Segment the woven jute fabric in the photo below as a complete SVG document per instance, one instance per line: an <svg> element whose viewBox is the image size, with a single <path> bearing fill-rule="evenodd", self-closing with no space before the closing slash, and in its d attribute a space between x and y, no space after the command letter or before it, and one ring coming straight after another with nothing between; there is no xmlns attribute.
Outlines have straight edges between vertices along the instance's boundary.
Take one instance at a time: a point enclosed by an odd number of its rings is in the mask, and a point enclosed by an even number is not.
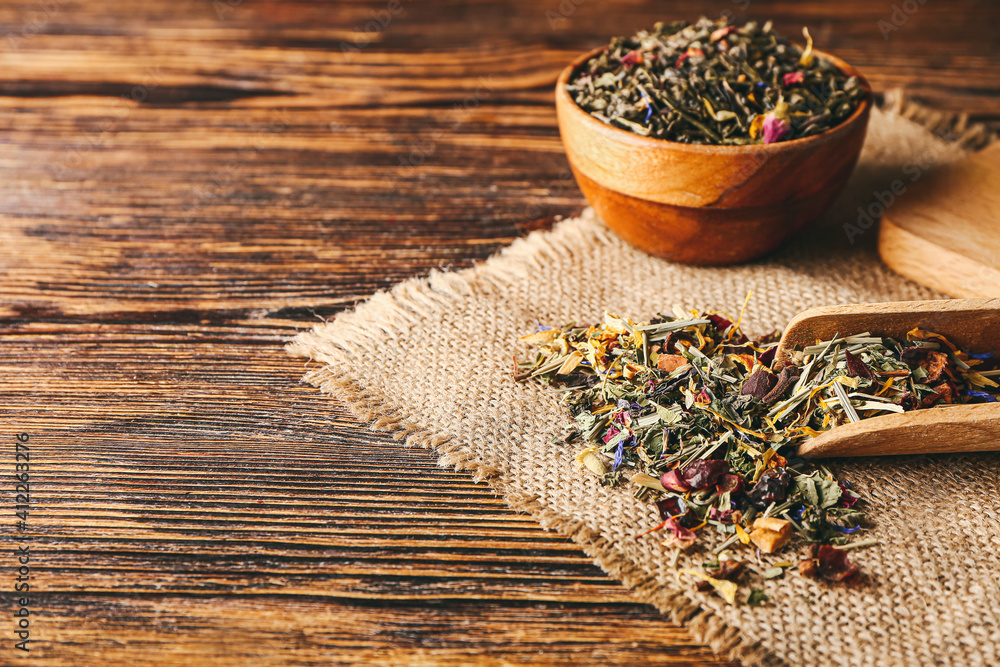
<svg viewBox="0 0 1000 667"><path fill-rule="evenodd" d="M910 188L928 166L962 157L961 142L946 142L892 110L875 110L860 163L844 196L825 219L775 255L752 264L727 268L693 268L651 258L618 239L589 211L548 231L533 233L474 268L407 281L289 343L289 352L314 360L305 379L347 403L355 413L411 444L435 448L443 465L468 470L503 494L513 508L530 513L544 526L574 539L606 572L722 654L752 664L827 665L1000 665L1000 457L994 454L843 460L832 466L866 498L877 546L850 552L866 573L862 586L824 584L792 572L761 584L771 601L763 607L731 606L716 595L695 592L690 580L678 581L676 569L699 566L705 555L694 548L671 568L668 551L656 535L636 540L636 533L659 522L655 508L635 499L629 489L607 489L573 461L577 445L555 444L571 421L554 394L537 384L513 382L511 357L528 353L517 337L542 325L598 321L606 311L642 320L677 305L738 313L749 290L754 290L743 326L752 335L779 329L798 311L819 305L942 298L940 294L898 276L881 264L875 250L876 228L845 233L845 223L857 225L859 206L868 207L898 179Z"/></svg>

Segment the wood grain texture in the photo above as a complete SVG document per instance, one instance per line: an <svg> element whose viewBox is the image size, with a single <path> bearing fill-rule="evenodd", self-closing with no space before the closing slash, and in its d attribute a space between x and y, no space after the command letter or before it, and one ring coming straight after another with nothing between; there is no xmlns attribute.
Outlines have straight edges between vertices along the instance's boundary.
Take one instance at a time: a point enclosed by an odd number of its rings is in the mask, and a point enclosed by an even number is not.
<svg viewBox="0 0 1000 667"><path fill-rule="evenodd" d="M577 183L599 216L625 240L646 252L673 261L698 265L723 265L750 261L772 250L811 221L822 215L843 189L859 157L867 129L872 101L867 97L843 123L816 136L768 145L726 146L684 144L635 134L603 123L579 107L565 88L575 72L602 49L579 56L562 71L556 85L555 97L560 134ZM820 53L847 74L858 77L861 86L870 92L866 79L849 65L830 55Z"/></svg>
<svg viewBox="0 0 1000 667"><path fill-rule="evenodd" d="M555 2L403 2L385 22L388 3L237 0L140 3L106 0L83 4L58 1L41 6L24 1L0 4L0 47L0 403L3 409L3 498L13 499L14 433L31 435L32 652L28 661L15 655L5 630L0 665L349 664L720 664L707 650L608 579L571 544L510 511L486 486L435 465L435 457L369 431L299 380L304 367L281 351L283 340L398 281L436 268L465 266L581 207L557 133L551 90L560 69L576 54L664 17L657 2L583 3L570 11ZM885 40L876 24L893 10L875 3L773 3L755 0L749 9L791 35L807 22L818 44L862 69L877 89L906 84L915 98L995 125L1000 115L1000 45L996 7L987 3L926 4ZM738 4L683 1L669 7L678 18L740 10ZM5 555L17 534L12 514L0 523ZM12 580L3 580L0 604L13 610ZM0 570L13 572L12 556L4 555Z"/></svg>
<svg viewBox="0 0 1000 667"><path fill-rule="evenodd" d="M821 307L805 311L791 320L783 333L776 355L779 365L787 360L789 351L839 336L859 334L863 332L905 340L909 331L920 328L943 335L962 349L980 353L1000 351L1000 299L955 299ZM958 405L911 412L883 415L836 427L804 442L797 450L801 456L816 458L843 456L893 455L993 451L1000 450L1000 404Z"/></svg>
<svg viewBox="0 0 1000 667"><path fill-rule="evenodd" d="M965 452L1000 451L1000 404L990 403L974 405L959 405L878 416L836 427L804 442L799 448L798 455L810 458L934 454L949 454Z"/></svg>
<svg viewBox="0 0 1000 667"><path fill-rule="evenodd" d="M923 182L912 185L912 192L901 179L891 196L898 198L887 210L879 227L879 252L884 262L902 275L956 297L1000 297L1000 146L991 146L956 164L940 167Z"/></svg>
<svg viewBox="0 0 1000 667"><path fill-rule="evenodd" d="M776 354L776 359L785 360L790 350L816 344L817 341L827 341L839 336L857 335L863 332L905 340L908 332L917 327L941 334L962 349L980 353L1000 351L1000 298L984 299L953 299L825 306L806 310L791 319L782 334Z"/></svg>

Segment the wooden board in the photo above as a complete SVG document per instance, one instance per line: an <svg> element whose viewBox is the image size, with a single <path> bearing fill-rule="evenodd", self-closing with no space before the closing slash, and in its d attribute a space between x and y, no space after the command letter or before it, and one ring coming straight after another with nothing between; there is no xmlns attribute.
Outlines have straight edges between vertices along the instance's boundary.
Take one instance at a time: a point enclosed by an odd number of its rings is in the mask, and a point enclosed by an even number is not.
<svg viewBox="0 0 1000 667"><path fill-rule="evenodd" d="M964 298L1000 296L1000 145L994 145L957 164L944 166L895 195L896 199L883 216L879 236L879 251L884 261L895 270L917 282L934 288L951 296Z"/></svg>
<svg viewBox="0 0 1000 667"><path fill-rule="evenodd" d="M719 14L719 3L638 1L619 5L551 0L403 2L386 25L385 1L222 0L50 2L19 0L0 4L0 386L2 498L13 498L14 435L27 432L32 450L32 650L28 660L13 655L8 614L0 650L0 665L87 667L93 665L566 664L725 665L606 576L574 545L510 510L486 485L436 465L434 455L372 432L300 381L304 364L283 354L282 343L296 333L394 283L439 268L465 266L585 205L567 171L552 104L554 78L574 54L660 19ZM753 1L748 9L792 36L808 23L817 43L863 69L877 90L905 84L918 99L995 124L1000 120L1000 5L978 2L926 3L886 40L877 27L892 7L856 0L839 3ZM0 527L0 607L12 614L14 516L6 503ZM741 18L743 3L722 3Z"/></svg>

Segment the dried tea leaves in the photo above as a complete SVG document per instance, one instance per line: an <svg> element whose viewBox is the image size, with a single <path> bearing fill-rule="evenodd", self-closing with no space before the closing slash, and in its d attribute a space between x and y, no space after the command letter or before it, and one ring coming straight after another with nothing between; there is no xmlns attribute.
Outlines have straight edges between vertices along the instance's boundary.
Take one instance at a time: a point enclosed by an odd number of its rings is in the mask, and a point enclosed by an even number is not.
<svg viewBox="0 0 1000 667"><path fill-rule="evenodd" d="M753 342L724 314L676 310L673 316L661 315L643 324L608 314L600 325L540 330L522 338L537 347L534 359L518 364L516 375L520 381L537 381L557 388L577 424L567 441L578 443L577 463L610 487L634 482L637 496L655 502L662 523L640 534L659 533L668 548L679 550L701 543L706 532L721 534L716 558L694 577L735 601L733 580L746 570L734 564L739 549L758 562L748 568L765 579L780 576L792 562L766 564L760 559L799 543L815 546L797 568L801 574L832 582L855 579L860 569L842 553L852 547L871 546L872 541L854 539L866 521L860 496L822 466L794 457L794 445L840 424L886 413L922 409L947 403L997 402L1000 365L995 354L967 354L936 333L914 329L904 342L863 333L820 342L793 353L779 373L772 368L777 335Z"/></svg>
<svg viewBox="0 0 1000 667"><path fill-rule="evenodd" d="M807 45L804 49L775 34L769 22L761 26L753 22L737 28L724 19L714 22L704 17L697 22L656 23L652 31L642 31L629 38L613 38L607 49L581 66L567 85L567 90L580 107L603 122L645 136L696 144L735 145L771 143L816 135L848 119L868 93L856 77L846 75L826 59L813 54L811 36L804 30Z"/></svg>

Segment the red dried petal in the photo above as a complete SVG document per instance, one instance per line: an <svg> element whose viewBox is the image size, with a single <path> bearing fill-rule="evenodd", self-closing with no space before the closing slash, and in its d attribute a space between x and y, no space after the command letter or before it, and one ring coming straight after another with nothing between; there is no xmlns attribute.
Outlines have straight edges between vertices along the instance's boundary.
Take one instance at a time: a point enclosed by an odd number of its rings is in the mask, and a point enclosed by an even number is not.
<svg viewBox="0 0 1000 667"><path fill-rule="evenodd" d="M764 366L769 367L771 366L774 360L776 354L777 346L773 346L758 357L758 362Z"/></svg>
<svg viewBox="0 0 1000 667"><path fill-rule="evenodd" d="M665 521L664 527L672 533L674 540L674 545L683 549L686 548L695 542L697 536L694 532L682 526L677 519L672 518Z"/></svg>
<svg viewBox="0 0 1000 667"><path fill-rule="evenodd" d="M690 490L683 482L677 469L673 469L661 475L660 482L666 489L680 493L685 493Z"/></svg>
<svg viewBox="0 0 1000 667"><path fill-rule="evenodd" d="M626 66L636 65L643 62L643 55L637 50L633 50L627 54L621 59L621 63Z"/></svg>
<svg viewBox="0 0 1000 667"><path fill-rule="evenodd" d="M858 574L860 567L856 564L850 563L847 552L829 545L823 545L819 547L817 557L818 569L821 576L830 581L839 582Z"/></svg>
<svg viewBox="0 0 1000 667"><path fill-rule="evenodd" d="M672 496L656 502L656 506L663 521L671 518L679 518L688 512L687 506L683 499L675 496Z"/></svg>
<svg viewBox="0 0 1000 667"><path fill-rule="evenodd" d="M717 314L710 314L705 317L720 331L724 331L732 325L731 321Z"/></svg>
<svg viewBox="0 0 1000 667"><path fill-rule="evenodd" d="M744 488L744 481L739 475L733 474L723 474L719 479L717 485L719 493L725 493L727 492L734 495L741 492Z"/></svg>
<svg viewBox="0 0 1000 667"><path fill-rule="evenodd" d="M708 517L713 520L718 521L725 524L732 523L732 516L735 511L731 509L729 510L721 511L717 508L713 506L709 511Z"/></svg>
<svg viewBox="0 0 1000 667"><path fill-rule="evenodd" d="M680 481L691 490L701 490L713 485L724 474L729 472L729 463L724 460L701 459L693 462L684 468L680 474Z"/></svg>
<svg viewBox="0 0 1000 667"><path fill-rule="evenodd" d="M780 141L790 133L791 129L791 125L787 120L777 117L773 112L766 114L763 127L763 136L765 144L774 143Z"/></svg>
<svg viewBox="0 0 1000 667"><path fill-rule="evenodd" d="M874 375L871 370L860 358L853 354L849 350L845 350L845 355L848 373L850 377L861 378L871 380L875 380Z"/></svg>

